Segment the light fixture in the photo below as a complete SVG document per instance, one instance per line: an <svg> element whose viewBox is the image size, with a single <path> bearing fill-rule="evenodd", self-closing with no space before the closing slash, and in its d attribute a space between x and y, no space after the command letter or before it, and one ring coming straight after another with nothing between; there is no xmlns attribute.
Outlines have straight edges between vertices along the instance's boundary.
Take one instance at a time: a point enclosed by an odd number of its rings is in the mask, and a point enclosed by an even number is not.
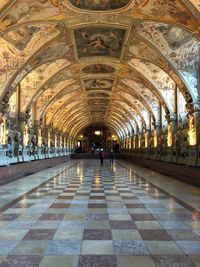
<svg viewBox="0 0 200 267"><path fill-rule="evenodd" d="M95 133L94 131L95 135L99 136L101 133L100 131L95 131Z"/></svg>

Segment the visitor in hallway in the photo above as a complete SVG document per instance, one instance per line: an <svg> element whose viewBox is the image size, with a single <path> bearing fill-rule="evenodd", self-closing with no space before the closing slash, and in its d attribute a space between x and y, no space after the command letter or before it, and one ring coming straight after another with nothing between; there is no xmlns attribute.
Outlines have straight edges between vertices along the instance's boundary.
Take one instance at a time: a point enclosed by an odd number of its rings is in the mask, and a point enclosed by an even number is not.
<svg viewBox="0 0 200 267"><path fill-rule="evenodd" d="M99 155L101 166L103 166L104 154L104 152L102 148L99 153Z"/></svg>
<svg viewBox="0 0 200 267"><path fill-rule="evenodd" d="M113 165L114 159L114 152L112 148L110 151L110 164Z"/></svg>

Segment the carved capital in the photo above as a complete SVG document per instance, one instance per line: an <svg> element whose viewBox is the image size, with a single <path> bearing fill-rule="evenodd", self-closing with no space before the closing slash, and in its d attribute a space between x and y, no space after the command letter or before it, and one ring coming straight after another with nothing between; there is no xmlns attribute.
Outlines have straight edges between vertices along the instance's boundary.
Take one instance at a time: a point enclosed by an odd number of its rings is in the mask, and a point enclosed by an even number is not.
<svg viewBox="0 0 200 267"><path fill-rule="evenodd" d="M159 120L157 121L156 122L156 128L159 129L161 128L161 121Z"/></svg>
<svg viewBox="0 0 200 267"><path fill-rule="evenodd" d="M175 113L171 113L170 116L170 121L173 122L177 121L177 114Z"/></svg>
<svg viewBox="0 0 200 267"><path fill-rule="evenodd" d="M25 113L20 113L18 116L18 120L22 122L26 122L25 116L26 117Z"/></svg>
<svg viewBox="0 0 200 267"><path fill-rule="evenodd" d="M194 104L192 103L188 103L185 105L188 112L190 114L194 113Z"/></svg>
<svg viewBox="0 0 200 267"><path fill-rule="evenodd" d="M165 117L165 118L169 124L171 121L171 119L170 114L166 114Z"/></svg>
<svg viewBox="0 0 200 267"><path fill-rule="evenodd" d="M35 128L40 128L41 124L40 126L40 121L36 120L35 119L34 124Z"/></svg>
<svg viewBox="0 0 200 267"><path fill-rule="evenodd" d="M4 116L7 111L9 107L9 104L2 101L0 104L0 114L1 112Z"/></svg>

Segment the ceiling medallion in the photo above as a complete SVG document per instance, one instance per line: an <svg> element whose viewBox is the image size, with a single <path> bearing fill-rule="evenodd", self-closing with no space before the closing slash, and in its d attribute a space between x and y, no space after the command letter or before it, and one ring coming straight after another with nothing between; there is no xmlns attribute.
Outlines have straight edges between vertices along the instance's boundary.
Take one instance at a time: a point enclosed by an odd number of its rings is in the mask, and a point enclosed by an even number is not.
<svg viewBox="0 0 200 267"><path fill-rule="evenodd" d="M85 10L100 11L114 10L122 8L128 5L131 1L129 0L68 0L71 4L77 8Z"/></svg>

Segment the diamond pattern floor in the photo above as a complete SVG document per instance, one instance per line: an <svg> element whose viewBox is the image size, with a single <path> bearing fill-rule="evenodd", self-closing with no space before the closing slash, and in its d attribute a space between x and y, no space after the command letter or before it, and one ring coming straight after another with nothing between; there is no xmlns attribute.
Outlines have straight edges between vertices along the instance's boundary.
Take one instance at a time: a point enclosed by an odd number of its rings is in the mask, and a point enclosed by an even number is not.
<svg viewBox="0 0 200 267"><path fill-rule="evenodd" d="M50 179L34 190L24 195L0 213L0 266L8 267L111 267L200 267L200 229L199 212L195 211L182 201L180 201L143 178L142 175L134 174L127 165L126 167L117 162L112 166L107 162L101 167L98 160L83 160L73 167Z"/></svg>

